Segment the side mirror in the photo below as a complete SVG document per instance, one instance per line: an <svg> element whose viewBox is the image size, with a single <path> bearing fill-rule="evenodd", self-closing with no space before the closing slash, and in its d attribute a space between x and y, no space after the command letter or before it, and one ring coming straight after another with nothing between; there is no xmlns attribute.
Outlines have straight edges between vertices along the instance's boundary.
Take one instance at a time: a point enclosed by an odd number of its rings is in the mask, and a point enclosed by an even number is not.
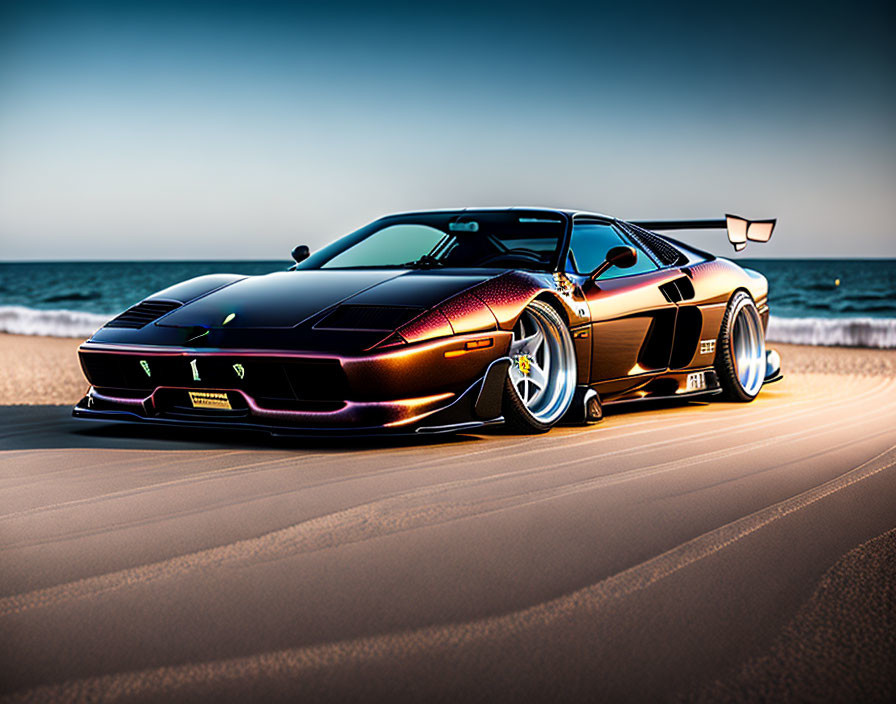
<svg viewBox="0 0 896 704"><path fill-rule="evenodd" d="M310 255L310 248L306 245L298 245L292 250L291 255L297 264L307 259Z"/></svg>
<svg viewBox="0 0 896 704"><path fill-rule="evenodd" d="M617 246L610 249L607 253L605 261L598 266L595 270L591 272L589 278L593 282L600 276L613 266L620 268L629 268L635 265L637 261L637 252L632 246Z"/></svg>

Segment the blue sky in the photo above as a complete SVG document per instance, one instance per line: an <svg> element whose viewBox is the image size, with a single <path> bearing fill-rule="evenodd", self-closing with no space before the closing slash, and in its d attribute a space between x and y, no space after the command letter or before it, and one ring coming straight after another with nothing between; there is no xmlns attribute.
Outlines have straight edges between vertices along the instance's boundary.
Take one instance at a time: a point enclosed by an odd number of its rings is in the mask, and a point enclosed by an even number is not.
<svg viewBox="0 0 896 704"><path fill-rule="evenodd" d="M0 22L0 259L283 258L298 241L316 247L389 211L463 205L539 204L591 209L631 218L716 217L725 212L781 219L772 244L747 250L754 256L896 256L890 213L896 185L896 90L892 19L874 5L752 3L736 12L710 4L629 3L602 8L599 4L454 4L435 11L415 3L177 3L33 3L4 4ZM703 232L691 239L710 248L720 236Z"/></svg>

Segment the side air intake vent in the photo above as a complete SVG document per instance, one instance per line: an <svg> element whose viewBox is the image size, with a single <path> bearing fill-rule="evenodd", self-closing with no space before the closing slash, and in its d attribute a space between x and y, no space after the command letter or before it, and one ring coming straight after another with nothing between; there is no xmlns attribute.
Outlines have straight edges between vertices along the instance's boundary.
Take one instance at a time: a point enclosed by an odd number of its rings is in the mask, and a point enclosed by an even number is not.
<svg viewBox="0 0 896 704"><path fill-rule="evenodd" d="M416 317L422 312L422 308L382 306L350 305L344 305L339 307L315 325L316 329L366 330L373 331L392 331Z"/></svg>
<svg viewBox="0 0 896 704"><path fill-rule="evenodd" d="M677 303L686 300L692 300L695 296L695 290L689 278L684 276L664 284L659 287L665 298L670 302Z"/></svg>
<svg viewBox="0 0 896 704"><path fill-rule="evenodd" d="M180 302L167 300L146 300L130 308L106 324L106 328L123 328L138 329L143 327L182 305Z"/></svg>

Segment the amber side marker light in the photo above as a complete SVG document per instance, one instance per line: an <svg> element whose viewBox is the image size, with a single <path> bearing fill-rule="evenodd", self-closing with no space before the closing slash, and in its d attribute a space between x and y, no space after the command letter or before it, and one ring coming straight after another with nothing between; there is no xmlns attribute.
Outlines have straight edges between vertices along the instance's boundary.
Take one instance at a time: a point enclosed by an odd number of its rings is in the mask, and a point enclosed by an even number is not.
<svg viewBox="0 0 896 704"><path fill-rule="evenodd" d="M472 350L486 348L493 346L494 342L492 338L485 338L487 339L471 340L466 342L463 349L449 350L444 353L444 358L450 358L462 355Z"/></svg>

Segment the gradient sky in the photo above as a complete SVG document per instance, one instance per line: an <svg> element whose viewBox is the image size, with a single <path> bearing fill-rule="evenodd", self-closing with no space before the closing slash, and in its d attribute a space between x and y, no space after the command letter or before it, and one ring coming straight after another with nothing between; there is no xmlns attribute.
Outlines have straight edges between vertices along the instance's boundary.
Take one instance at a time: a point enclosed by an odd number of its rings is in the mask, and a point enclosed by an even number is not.
<svg viewBox="0 0 896 704"><path fill-rule="evenodd" d="M881 4L819 4L743 3L738 11L715 4L636 3L444 4L437 11L417 3L304 3L300 8L276 3L5 3L0 11L0 259L283 259L296 242L317 246L391 211L466 205L536 204L590 209L628 218L718 217L727 212L781 219L772 244L748 247L751 256L896 256L892 214L896 205L896 57L893 15ZM730 251L721 233L698 233L689 239L718 252Z"/></svg>

